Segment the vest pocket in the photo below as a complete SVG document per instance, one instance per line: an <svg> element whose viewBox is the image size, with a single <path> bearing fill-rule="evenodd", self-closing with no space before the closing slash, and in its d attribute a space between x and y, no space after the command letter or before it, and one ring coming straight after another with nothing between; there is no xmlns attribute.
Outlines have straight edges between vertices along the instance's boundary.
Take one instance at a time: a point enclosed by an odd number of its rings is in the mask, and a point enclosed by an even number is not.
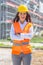
<svg viewBox="0 0 43 65"><path fill-rule="evenodd" d="M23 49L23 53L25 54L32 53L32 49L30 45L25 45L21 48Z"/></svg>
<svg viewBox="0 0 43 65"><path fill-rule="evenodd" d="M17 54L18 56L21 52L21 47L19 46L13 46L12 49L12 54Z"/></svg>

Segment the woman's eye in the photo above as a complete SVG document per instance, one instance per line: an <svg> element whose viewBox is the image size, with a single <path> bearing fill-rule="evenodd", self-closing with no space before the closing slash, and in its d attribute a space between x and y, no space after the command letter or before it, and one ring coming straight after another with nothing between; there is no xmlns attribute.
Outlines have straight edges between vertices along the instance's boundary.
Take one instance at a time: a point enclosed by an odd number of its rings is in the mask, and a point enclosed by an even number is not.
<svg viewBox="0 0 43 65"><path fill-rule="evenodd" d="M20 13L20 15L25 15L27 13Z"/></svg>
<svg viewBox="0 0 43 65"><path fill-rule="evenodd" d="M24 15L26 14L25 12Z"/></svg>
<svg viewBox="0 0 43 65"><path fill-rule="evenodd" d="M21 13L20 13L21 15L23 14Z"/></svg>

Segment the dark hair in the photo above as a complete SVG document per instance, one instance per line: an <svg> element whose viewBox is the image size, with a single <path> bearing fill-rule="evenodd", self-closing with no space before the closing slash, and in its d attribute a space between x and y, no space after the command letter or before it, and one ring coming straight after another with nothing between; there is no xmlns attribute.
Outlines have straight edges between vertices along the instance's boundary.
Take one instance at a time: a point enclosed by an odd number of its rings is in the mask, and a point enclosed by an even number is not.
<svg viewBox="0 0 43 65"><path fill-rule="evenodd" d="M26 11L27 15L25 20L28 22L31 22L31 18L29 13L27 12ZM19 15L18 17L19 12L18 11L14 19L13 20L14 23L15 21L18 22L19 20Z"/></svg>

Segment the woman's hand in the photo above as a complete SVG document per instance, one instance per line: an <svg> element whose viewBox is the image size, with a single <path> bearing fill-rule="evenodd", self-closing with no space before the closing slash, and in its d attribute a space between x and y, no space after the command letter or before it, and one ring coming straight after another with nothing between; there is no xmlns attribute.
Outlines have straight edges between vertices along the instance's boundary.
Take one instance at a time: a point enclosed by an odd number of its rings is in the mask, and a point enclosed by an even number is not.
<svg viewBox="0 0 43 65"><path fill-rule="evenodd" d="M17 36L21 34L19 33L15 33L16 36L17 34Z"/></svg>

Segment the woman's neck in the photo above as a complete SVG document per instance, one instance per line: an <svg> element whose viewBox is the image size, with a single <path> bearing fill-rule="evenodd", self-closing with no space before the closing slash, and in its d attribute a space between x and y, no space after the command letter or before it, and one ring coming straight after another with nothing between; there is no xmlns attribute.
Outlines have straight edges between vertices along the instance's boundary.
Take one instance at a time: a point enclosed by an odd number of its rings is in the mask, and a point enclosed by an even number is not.
<svg viewBox="0 0 43 65"><path fill-rule="evenodd" d="M20 21L21 25L22 24L26 21Z"/></svg>

